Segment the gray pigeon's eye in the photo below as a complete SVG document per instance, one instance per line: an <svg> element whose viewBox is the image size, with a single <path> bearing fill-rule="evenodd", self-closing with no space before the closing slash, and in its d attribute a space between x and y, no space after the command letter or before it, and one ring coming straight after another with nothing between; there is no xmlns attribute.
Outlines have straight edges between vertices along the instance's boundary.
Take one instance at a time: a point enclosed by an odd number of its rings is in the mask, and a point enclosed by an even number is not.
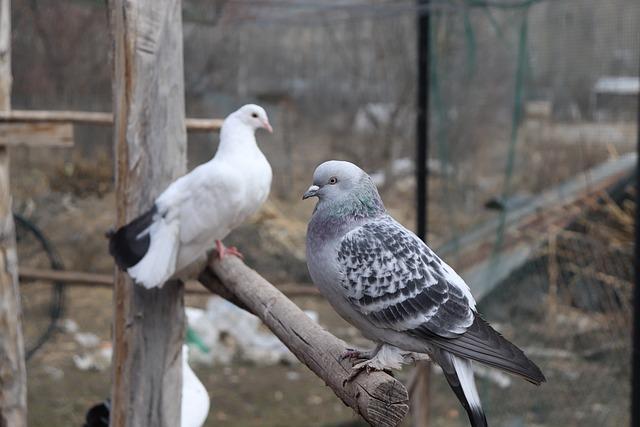
<svg viewBox="0 0 640 427"><path fill-rule="evenodd" d="M253 118L257 118L258 116L259 115L255 112L251 114L253 115L252 116Z"/></svg>
<svg viewBox="0 0 640 427"><path fill-rule="evenodd" d="M328 184L333 185L335 185L338 181L337 177L333 176L335 177L331 177L328 181Z"/></svg>

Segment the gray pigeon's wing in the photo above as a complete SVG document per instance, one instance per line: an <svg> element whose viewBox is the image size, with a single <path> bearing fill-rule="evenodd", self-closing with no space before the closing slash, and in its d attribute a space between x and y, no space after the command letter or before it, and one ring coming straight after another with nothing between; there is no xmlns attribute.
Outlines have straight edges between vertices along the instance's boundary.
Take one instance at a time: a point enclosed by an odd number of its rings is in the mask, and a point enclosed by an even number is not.
<svg viewBox="0 0 640 427"><path fill-rule="evenodd" d="M362 225L346 235L340 243L338 259L343 276L342 286L347 297L354 307L378 327L400 331L411 331L424 328L439 337L452 338L462 335L473 323L475 303L462 279L417 237L388 216L379 220Z"/></svg>
<svg viewBox="0 0 640 427"><path fill-rule="evenodd" d="M475 303L466 284L449 266L437 257L422 241L388 216L377 221L366 224L348 233L340 243L338 259L343 276L342 286L348 299L355 308L378 327L404 332L417 338L425 339L439 347L460 357L467 358L519 375L535 384L545 381L544 376L537 366L526 357L523 352L495 331L475 313Z"/></svg>

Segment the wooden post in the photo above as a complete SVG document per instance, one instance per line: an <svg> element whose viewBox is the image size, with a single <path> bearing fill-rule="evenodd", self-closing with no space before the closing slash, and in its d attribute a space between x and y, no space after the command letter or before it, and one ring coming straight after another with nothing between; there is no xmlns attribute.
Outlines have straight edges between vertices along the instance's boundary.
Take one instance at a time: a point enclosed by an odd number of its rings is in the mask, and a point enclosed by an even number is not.
<svg viewBox="0 0 640 427"><path fill-rule="evenodd" d="M631 403L631 426L639 425L640 421L640 210L637 205L636 200L635 217L635 233L634 256L634 274L633 311L632 344L632 380ZM640 163L640 92L638 92L637 99L637 114L636 123L637 129L636 152L637 158L635 184L636 198L640 191ZM640 78L640 70L638 70L638 78Z"/></svg>
<svg viewBox="0 0 640 427"><path fill-rule="evenodd" d="M17 270L18 263L15 245L15 231L12 213L12 202L9 184L9 165L8 148L0 145L0 427L23 427L27 425L26 390L26 372L21 322L21 311ZM10 0L0 0L0 110L9 110L12 80L11 71L11 29Z"/></svg>
<svg viewBox="0 0 640 427"><path fill-rule="evenodd" d="M412 374L412 383L409 390L411 405L412 427L427 427L429 424L430 408L430 393L431 371L431 366L429 362L421 361L417 363Z"/></svg>
<svg viewBox="0 0 640 427"><path fill-rule="evenodd" d="M181 10L181 0L114 0L109 2L110 23L113 40L113 95L117 222L122 225L151 207L153 201L170 182L186 171L186 147ZM168 282L161 289L147 290L133 284L126 275L117 271L114 293L114 353L112 367L112 395L111 426L145 426L174 427L180 425L182 369L181 352L184 333L184 285L178 282Z"/></svg>

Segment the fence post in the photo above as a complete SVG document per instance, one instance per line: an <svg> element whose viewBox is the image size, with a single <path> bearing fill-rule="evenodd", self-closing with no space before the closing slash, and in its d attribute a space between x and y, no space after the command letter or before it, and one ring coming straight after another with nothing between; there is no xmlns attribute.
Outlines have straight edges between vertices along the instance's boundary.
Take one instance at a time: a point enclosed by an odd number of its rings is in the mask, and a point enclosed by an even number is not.
<svg viewBox="0 0 640 427"><path fill-rule="evenodd" d="M181 8L181 0L114 0L109 2L109 11L113 50L113 97L117 224L122 225L151 207L153 201L170 182L186 171L186 149ZM125 274L117 271L114 292L114 307L111 426L145 426L174 427L180 425L181 382L181 350L184 332L184 287L182 283L169 282L162 289L146 290L133 284Z"/></svg>
<svg viewBox="0 0 640 427"><path fill-rule="evenodd" d="M429 121L429 84L430 64L429 60L430 36L430 21L429 0L417 0L417 64L418 68L417 72L416 125L416 198L417 202L416 223L416 233L423 241L427 241L428 219L428 177ZM427 427L429 423L430 363L422 361L418 363L414 370L415 381L410 391L411 401L412 427Z"/></svg>
<svg viewBox="0 0 640 427"><path fill-rule="evenodd" d="M0 145L0 426L23 427L27 425L26 372L21 322L21 308L17 273L18 263L15 242L15 230L12 212L12 202L9 184L9 161L8 148ZM0 0L0 110L10 110L12 81L11 70L11 27L10 0Z"/></svg>
<svg viewBox="0 0 640 427"><path fill-rule="evenodd" d="M640 194L640 90L637 95L636 128L636 147L637 161L635 183L636 199L635 220L634 267L634 282L633 305L632 346L632 369L631 418L631 426L636 426L640 421L640 210L638 206L638 194ZM640 69L637 77L640 79Z"/></svg>

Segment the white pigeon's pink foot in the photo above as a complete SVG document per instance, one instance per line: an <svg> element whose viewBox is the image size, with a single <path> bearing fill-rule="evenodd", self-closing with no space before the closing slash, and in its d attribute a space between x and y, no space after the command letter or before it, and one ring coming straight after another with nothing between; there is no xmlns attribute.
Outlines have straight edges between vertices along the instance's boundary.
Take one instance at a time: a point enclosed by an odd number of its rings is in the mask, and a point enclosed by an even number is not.
<svg viewBox="0 0 640 427"><path fill-rule="evenodd" d="M244 260L244 256L235 246L227 247L223 244L221 240L216 240L216 244L217 258L221 260L227 255L232 255L237 257Z"/></svg>

